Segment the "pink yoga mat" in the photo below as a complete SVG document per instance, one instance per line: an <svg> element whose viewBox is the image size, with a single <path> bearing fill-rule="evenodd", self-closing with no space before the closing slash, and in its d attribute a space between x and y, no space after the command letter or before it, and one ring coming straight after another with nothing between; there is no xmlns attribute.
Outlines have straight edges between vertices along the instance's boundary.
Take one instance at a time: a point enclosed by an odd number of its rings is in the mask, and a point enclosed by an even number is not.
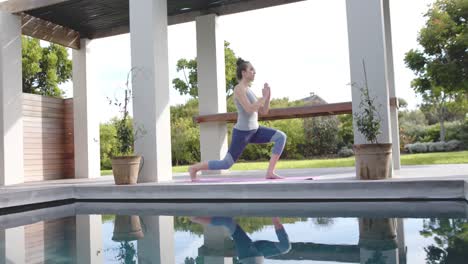
<svg viewBox="0 0 468 264"><path fill-rule="evenodd" d="M207 177L199 176L198 181L194 182L197 183L219 183L240 182L287 182L291 181L314 180L314 177L310 176L290 177L286 177L283 179L272 179L256 178L238 177L234 178L220 177L213 178L215 177ZM185 180L187 181L182 181L185 182L192 182L189 180Z"/></svg>

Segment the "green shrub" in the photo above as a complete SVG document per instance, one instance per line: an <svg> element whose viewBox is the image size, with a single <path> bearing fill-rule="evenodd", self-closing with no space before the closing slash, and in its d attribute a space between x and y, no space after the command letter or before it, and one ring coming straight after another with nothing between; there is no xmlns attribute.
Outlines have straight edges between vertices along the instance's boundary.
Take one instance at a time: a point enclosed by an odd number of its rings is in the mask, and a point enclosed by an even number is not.
<svg viewBox="0 0 468 264"><path fill-rule="evenodd" d="M428 143L428 152L441 152L445 151L445 142L435 142L431 143Z"/></svg>
<svg viewBox="0 0 468 264"><path fill-rule="evenodd" d="M337 154L340 157L349 157L354 155L354 154L353 150L346 147L344 147L340 149Z"/></svg>
<svg viewBox="0 0 468 264"><path fill-rule="evenodd" d="M451 140L447 142L446 141L445 147L445 151L453 151L462 149L463 143L461 141L457 140Z"/></svg>
<svg viewBox="0 0 468 264"><path fill-rule="evenodd" d="M462 142L458 140L452 140L448 142L426 142L422 143L418 142L413 144L409 144L405 146L405 150L410 153L417 153L436 152L440 152L453 151L458 150L462 148Z"/></svg>
<svg viewBox="0 0 468 264"><path fill-rule="evenodd" d="M409 153L423 153L427 152L428 148L427 143L422 143L418 142L413 144L407 144L409 145L405 146L405 149L407 149Z"/></svg>

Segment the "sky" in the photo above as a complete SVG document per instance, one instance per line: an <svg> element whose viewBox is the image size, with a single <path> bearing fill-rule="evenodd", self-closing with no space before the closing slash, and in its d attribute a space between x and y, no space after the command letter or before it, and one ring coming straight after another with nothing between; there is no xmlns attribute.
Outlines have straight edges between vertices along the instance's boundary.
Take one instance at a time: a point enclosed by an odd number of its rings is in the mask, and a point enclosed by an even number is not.
<svg viewBox="0 0 468 264"><path fill-rule="evenodd" d="M280 98L287 97L291 100L301 99L315 93L324 99L329 103L351 101L351 96L346 9L346 0L331 0L325 1L310 0L301 2L219 17L218 22L223 38L229 42L236 55L250 61L255 67L257 74L252 89L260 96L263 83L268 82L272 90L272 98ZM415 109L420 101L410 86L411 81L415 76L404 64L404 55L411 49L418 48L417 35L425 22L423 15L434 0L390 0L390 6L396 94L407 101L409 109ZM131 67L129 33L92 41L91 46L97 86L99 90L100 121L105 122L119 114L117 109L109 106L106 97L113 97L118 94L126 80L126 74ZM181 58L191 59L196 57L196 41L195 22L169 26L168 31L169 63L169 81L182 75L176 71L177 60ZM189 96L181 96L171 85L170 105L184 104ZM71 82L61 86L66 92L66 97L73 97Z"/></svg>

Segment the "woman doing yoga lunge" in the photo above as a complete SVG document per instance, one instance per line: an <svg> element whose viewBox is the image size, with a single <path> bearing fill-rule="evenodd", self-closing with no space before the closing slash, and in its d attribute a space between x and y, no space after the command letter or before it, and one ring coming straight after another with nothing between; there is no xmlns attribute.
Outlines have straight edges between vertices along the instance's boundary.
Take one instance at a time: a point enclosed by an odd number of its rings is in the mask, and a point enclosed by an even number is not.
<svg viewBox="0 0 468 264"><path fill-rule="evenodd" d="M211 160L207 162L201 162L190 166L188 170L192 181L197 181L197 172L203 170L220 170L229 169L237 160L245 148L249 143L260 144L274 142L272 153L267 171L265 177L267 179L282 179L275 172L275 167L280 156L284 148L287 138L284 132L274 129L258 125L258 113L267 114L269 110L271 91L269 86L266 82L262 91L262 98L257 98L250 88L251 84L254 80L256 72L250 62L243 60L239 58L237 62L237 70L236 74L239 82L234 89L234 100L237 110L238 115L237 122L233 128L231 144L225 157L221 160Z"/></svg>

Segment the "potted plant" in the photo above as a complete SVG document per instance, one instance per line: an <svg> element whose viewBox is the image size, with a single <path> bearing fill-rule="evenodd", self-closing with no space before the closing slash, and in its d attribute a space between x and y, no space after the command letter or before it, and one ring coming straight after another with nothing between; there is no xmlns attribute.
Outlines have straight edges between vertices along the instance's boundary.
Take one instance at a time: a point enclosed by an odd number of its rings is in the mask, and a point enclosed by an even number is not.
<svg viewBox="0 0 468 264"><path fill-rule="evenodd" d="M134 72L133 68L128 72L124 90L123 100L116 97L112 100L108 98L109 102L120 108L122 113L122 118L116 120L117 137L118 147L120 155L112 157L112 168L115 184L119 185L130 184L136 184L137 182L138 176L144 163L143 156L134 154L134 144L137 139L145 134L144 128L137 126L135 129L132 124L132 121L129 117L129 112L128 108L130 101L132 98L132 90L130 84L130 78Z"/></svg>
<svg viewBox="0 0 468 264"><path fill-rule="evenodd" d="M381 132L381 119L374 102L375 98L371 98L369 94L365 64L363 60L364 79L365 77L364 87L360 87L361 93L360 112L354 114L354 118L356 123L357 129L365 138L368 143L366 144L354 144L353 148L355 155L357 174L358 178L364 180L373 180L390 178L390 167L392 144L390 143L379 143L377 139Z"/></svg>
<svg viewBox="0 0 468 264"><path fill-rule="evenodd" d="M118 263L136 263L137 252L134 245L131 241L141 240L144 236L144 235L140 221L140 217L137 215L116 215L114 225L114 229L112 239L114 241L119 242L119 252L117 256L117 260L122 261Z"/></svg>

